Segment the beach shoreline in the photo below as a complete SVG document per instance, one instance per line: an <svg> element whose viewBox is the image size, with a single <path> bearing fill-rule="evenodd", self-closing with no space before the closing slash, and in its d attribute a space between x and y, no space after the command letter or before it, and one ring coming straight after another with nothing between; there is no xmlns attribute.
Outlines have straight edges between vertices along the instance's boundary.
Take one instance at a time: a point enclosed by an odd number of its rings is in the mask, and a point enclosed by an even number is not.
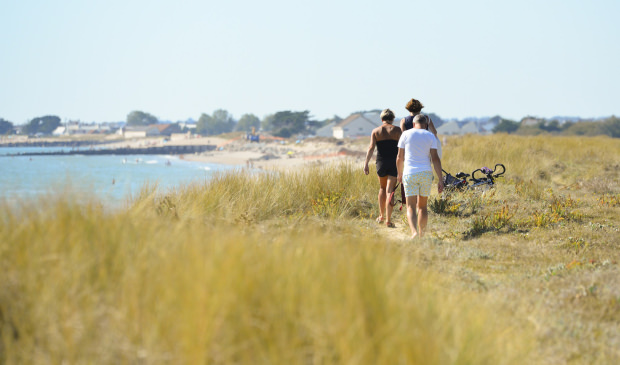
<svg viewBox="0 0 620 365"><path fill-rule="evenodd" d="M188 161L220 164L245 168L285 170L290 170L301 167L344 162L362 164L365 157L365 145L356 140L342 141L331 138L311 138L304 140L288 140L272 137L264 137L258 142L252 142L246 139L244 134L230 138L214 137L197 137L193 136L183 139L169 140L163 137L121 139L110 136L102 136L98 138L40 138L33 139L23 138L0 139L0 147L7 146L11 143L29 143L42 145L52 143L64 143L71 144L79 141L81 149L87 147L89 142L98 148L125 150L130 151L152 147L177 146L212 146L209 151L179 154L179 158Z"/></svg>

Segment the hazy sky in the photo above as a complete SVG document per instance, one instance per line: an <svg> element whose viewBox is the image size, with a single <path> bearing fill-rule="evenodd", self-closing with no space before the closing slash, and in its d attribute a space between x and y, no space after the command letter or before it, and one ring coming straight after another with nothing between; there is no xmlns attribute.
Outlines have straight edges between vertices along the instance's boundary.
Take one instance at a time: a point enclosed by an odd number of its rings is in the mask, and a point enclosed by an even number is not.
<svg viewBox="0 0 620 365"><path fill-rule="evenodd" d="M414 96L426 105L425 111L447 118L499 115L517 120L526 115L549 117L559 115L588 117L620 115L620 0L493 0L446 1L382 0L221 0L217 1L99 0L0 0L0 117L19 125L37 116L50 115L85 121L121 121L133 110L141 110L167 120L199 119L200 114L226 108L236 119L247 112L261 117L282 110L309 110L315 118L344 117L357 110L392 108L399 117L405 114L404 103Z"/></svg>

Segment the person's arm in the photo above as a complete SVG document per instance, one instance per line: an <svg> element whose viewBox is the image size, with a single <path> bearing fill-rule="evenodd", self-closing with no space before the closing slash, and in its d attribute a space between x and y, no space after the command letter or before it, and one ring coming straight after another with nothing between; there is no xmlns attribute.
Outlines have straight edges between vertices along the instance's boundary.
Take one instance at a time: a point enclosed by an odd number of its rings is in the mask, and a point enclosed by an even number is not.
<svg viewBox="0 0 620 365"><path fill-rule="evenodd" d="M399 148L397 158L397 173L398 171L397 177L397 181L401 183L402 183L403 172L404 170L405 148Z"/></svg>
<svg viewBox="0 0 620 365"><path fill-rule="evenodd" d="M368 148L366 157L363 169L364 172L367 176L369 173L369 162L374 152L374 151L376 144L376 139L374 131L371 135L371 139L370 144Z"/></svg>
<svg viewBox="0 0 620 365"><path fill-rule="evenodd" d="M405 118L402 118L400 122L400 127L402 132L406 131L405 130Z"/></svg>
<svg viewBox="0 0 620 365"><path fill-rule="evenodd" d="M429 121L428 130L431 132L437 137L437 131L432 120L429 115Z"/></svg>
<svg viewBox="0 0 620 365"><path fill-rule="evenodd" d="M438 193L440 194L442 193L444 188L442 172L441 160L440 159L437 152L437 149L430 149L431 158L434 166L435 172L438 178Z"/></svg>

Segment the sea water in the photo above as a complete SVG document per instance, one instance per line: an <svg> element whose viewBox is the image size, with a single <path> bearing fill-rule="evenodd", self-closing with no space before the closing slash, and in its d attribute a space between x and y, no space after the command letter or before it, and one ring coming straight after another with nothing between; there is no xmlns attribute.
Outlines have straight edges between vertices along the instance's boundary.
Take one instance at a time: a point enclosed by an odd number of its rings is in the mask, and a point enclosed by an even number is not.
<svg viewBox="0 0 620 365"><path fill-rule="evenodd" d="M40 197L70 192L81 196L85 194L100 201L109 207L116 208L137 195L144 186L157 186L157 190L163 192L193 183L203 183L209 180L215 172L235 168L228 165L187 161L176 156L154 155L70 155L20 156L19 153L59 151L71 149L59 147L48 148L38 147L0 147L0 200L11 202L22 201Z"/></svg>

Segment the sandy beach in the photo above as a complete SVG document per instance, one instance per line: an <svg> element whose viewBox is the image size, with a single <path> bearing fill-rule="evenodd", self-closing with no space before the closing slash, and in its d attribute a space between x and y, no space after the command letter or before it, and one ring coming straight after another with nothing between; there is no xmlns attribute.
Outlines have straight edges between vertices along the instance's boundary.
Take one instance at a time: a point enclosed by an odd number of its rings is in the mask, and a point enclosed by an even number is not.
<svg viewBox="0 0 620 365"><path fill-rule="evenodd" d="M169 140L161 137L126 139L120 139L115 136L103 136L98 139L88 139L99 142L98 146L111 149L120 148L139 148L161 146L208 145L216 146L215 150L206 152L182 155L179 156L186 160L223 164L251 168L288 170L309 165L326 164L344 162L359 163L360 169L365 157L368 140L349 140L343 141L330 138L310 138L298 141L266 136L261 136L260 142L251 142L242 135L233 138L209 137L198 137L194 136ZM43 138L36 141L70 141L73 139ZM13 137L12 142L24 142L33 140L25 138L19 139ZM6 138L0 144L10 142Z"/></svg>
<svg viewBox="0 0 620 365"><path fill-rule="evenodd" d="M150 146L175 145L215 145L216 149L212 151L181 156L184 160L205 162L263 169L279 169L288 170L298 167L314 164L336 163L345 161L360 164L360 169L364 159L367 146L366 141L340 141L330 138L311 138L300 141L288 140L271 137L264 137L258 142L251 142L245 139L245 135L229 139L217 137L199 137L166 141L161 138L150 138L130 140L124 140L106 144L106 148L134 148Z"/></svg>
<svg viewBox="0 0 620 365"><path fill-rule="evenodd" d="M346 143L323 139L312 139L296 142L286 140L266 139L260 142L251 142L241 138L227 140L211 138L209 144L216 144L216 150L197 154L183 156L185 160L199 161L263 169L279 169L288 170L309 165L336 163L345 161L360 164L360 170L365 154L365 149L358 143ZM198 141L191 141L197 144Z"/></svg>

